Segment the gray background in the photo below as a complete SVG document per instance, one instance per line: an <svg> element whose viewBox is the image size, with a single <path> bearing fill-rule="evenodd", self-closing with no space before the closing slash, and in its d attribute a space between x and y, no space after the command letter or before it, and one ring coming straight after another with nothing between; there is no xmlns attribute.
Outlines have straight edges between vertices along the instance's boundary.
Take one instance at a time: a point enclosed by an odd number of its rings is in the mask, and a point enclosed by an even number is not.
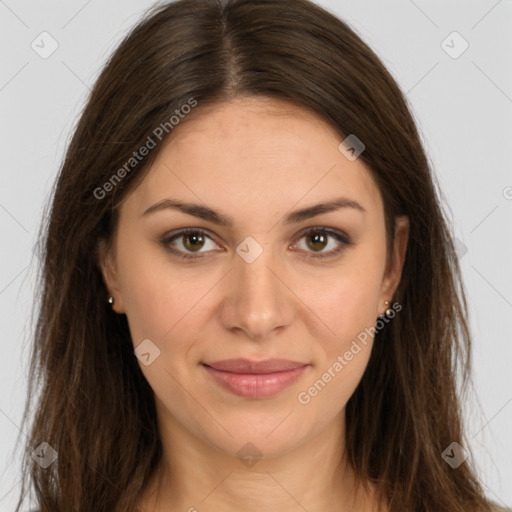
<svg viewBox="0 0 512 512"><path fill-rule="evenodd" d="M419 0L369 1L325 0L318 2L346 20L381 57L406 94L444 194L446 204L459 244L459 254L469 298L473 344L475 396L464 405L468 415L469 446L489 495L502 504L512 505L512 464L512 344L509 320L512 312L512 161L509 154L512 137L512 0L433 1ZM14 446L25 398L30 328L30 310L34 288L33 250L43 209L74 125L92 85L107 56L151 2L142 0L100 2L96 0L25 2L18 0L0 0L0 147L1 151L0 224L0 314L0 512L13 510L21 476L19 470L20 457ZM59 43L56 51L45 60L30 47L33 40L41 48L41 32L46 31ZM470 46L459 56L463 41L452 36L442 47L442 42L455 30ZM45 50L51 48L49 39L45 39Z"/></svg>

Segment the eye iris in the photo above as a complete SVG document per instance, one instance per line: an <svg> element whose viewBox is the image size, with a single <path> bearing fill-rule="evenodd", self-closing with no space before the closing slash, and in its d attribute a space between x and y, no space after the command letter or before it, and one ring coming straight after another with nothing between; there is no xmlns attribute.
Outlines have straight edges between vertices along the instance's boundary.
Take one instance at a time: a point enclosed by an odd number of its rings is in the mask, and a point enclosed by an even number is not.
<svg viewBox="0 0 512 512"><path fill-rule="evenodd" d="M314 250L321 250L326 246L327 242L327 238L325 235L317 233L313 233L313 234L307 236L308 244L309 247ZM316 245L314 245L319 243L323 245L320 247ZM314 242L310 243L310 241L311 240Z"/></svg>
<svg viewBox="0 0 512 512"><path fill-rule="evenodd" d="M184 241L184 245L187 249L188 250L195 251L201 248L204 243L204 236L199 233L187 233L183 235ZM198 244L202 244L201 245L200 247L193 247Z"/></svg>

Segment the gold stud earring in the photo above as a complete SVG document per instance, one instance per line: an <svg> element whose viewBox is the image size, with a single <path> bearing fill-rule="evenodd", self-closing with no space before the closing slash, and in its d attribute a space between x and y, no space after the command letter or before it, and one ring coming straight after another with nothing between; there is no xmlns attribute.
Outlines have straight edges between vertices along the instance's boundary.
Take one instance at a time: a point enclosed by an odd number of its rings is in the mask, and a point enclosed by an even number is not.
<svg viewBox="0 0 512 512"><path fill-rule="evenodd" d="M385 311L385 315L390 316L392 315L393 311L393 310L388 307L389 308ZM390 302L389 301L385 301L385 305L388 306L389 306Z"/></svg>

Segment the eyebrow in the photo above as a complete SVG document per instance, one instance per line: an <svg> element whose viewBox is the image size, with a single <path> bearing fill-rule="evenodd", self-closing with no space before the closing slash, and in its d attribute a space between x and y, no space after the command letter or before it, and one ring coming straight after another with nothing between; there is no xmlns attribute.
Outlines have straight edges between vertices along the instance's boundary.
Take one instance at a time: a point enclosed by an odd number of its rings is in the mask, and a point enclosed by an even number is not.
<svg viewBox="0 0 512 512"><path fill-rule="evenodd" d="M177 210L189 215L194 216L221 226L229 227L233 227L233 219L209 207L198 204L184 202L174 199L164 199L151 206L143 212L142 216L146 216L156 212L171 209ZM322 214L327 213L341 209L354 209L364 214L367 212L361 204L354 200L345 197L341 197L327 202L320 203L297 210L287 214L284 218L284 223L289 224L298 223Z"/></svg>

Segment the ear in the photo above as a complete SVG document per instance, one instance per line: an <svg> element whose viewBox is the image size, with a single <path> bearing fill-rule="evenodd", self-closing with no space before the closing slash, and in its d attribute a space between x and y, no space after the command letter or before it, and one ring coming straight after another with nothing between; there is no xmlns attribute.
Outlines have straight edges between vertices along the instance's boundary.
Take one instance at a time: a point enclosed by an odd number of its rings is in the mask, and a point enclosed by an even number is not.
<svg viewBox="0 0 512 512"><path fill-rule="evenodd" d="M106 239L99 239L97 246L97 262L102 274L105 285L109 296L113 297L113 302L112 309L117 313L125 313L123 304L122 295L119 286L118 273L112 248L107 243Z"/></svg>
<svg viewBox="0 0 512 512"><path fill-rule="evenodd" d="M384 276L381 287L381 299L379 303L379 315L391 306L385 304L385 300L391 303L401 278L409 236L410 224L407 216L400 216L395 218L395 231L394 242L391 261L388 262L387 269Z"/></svg>

